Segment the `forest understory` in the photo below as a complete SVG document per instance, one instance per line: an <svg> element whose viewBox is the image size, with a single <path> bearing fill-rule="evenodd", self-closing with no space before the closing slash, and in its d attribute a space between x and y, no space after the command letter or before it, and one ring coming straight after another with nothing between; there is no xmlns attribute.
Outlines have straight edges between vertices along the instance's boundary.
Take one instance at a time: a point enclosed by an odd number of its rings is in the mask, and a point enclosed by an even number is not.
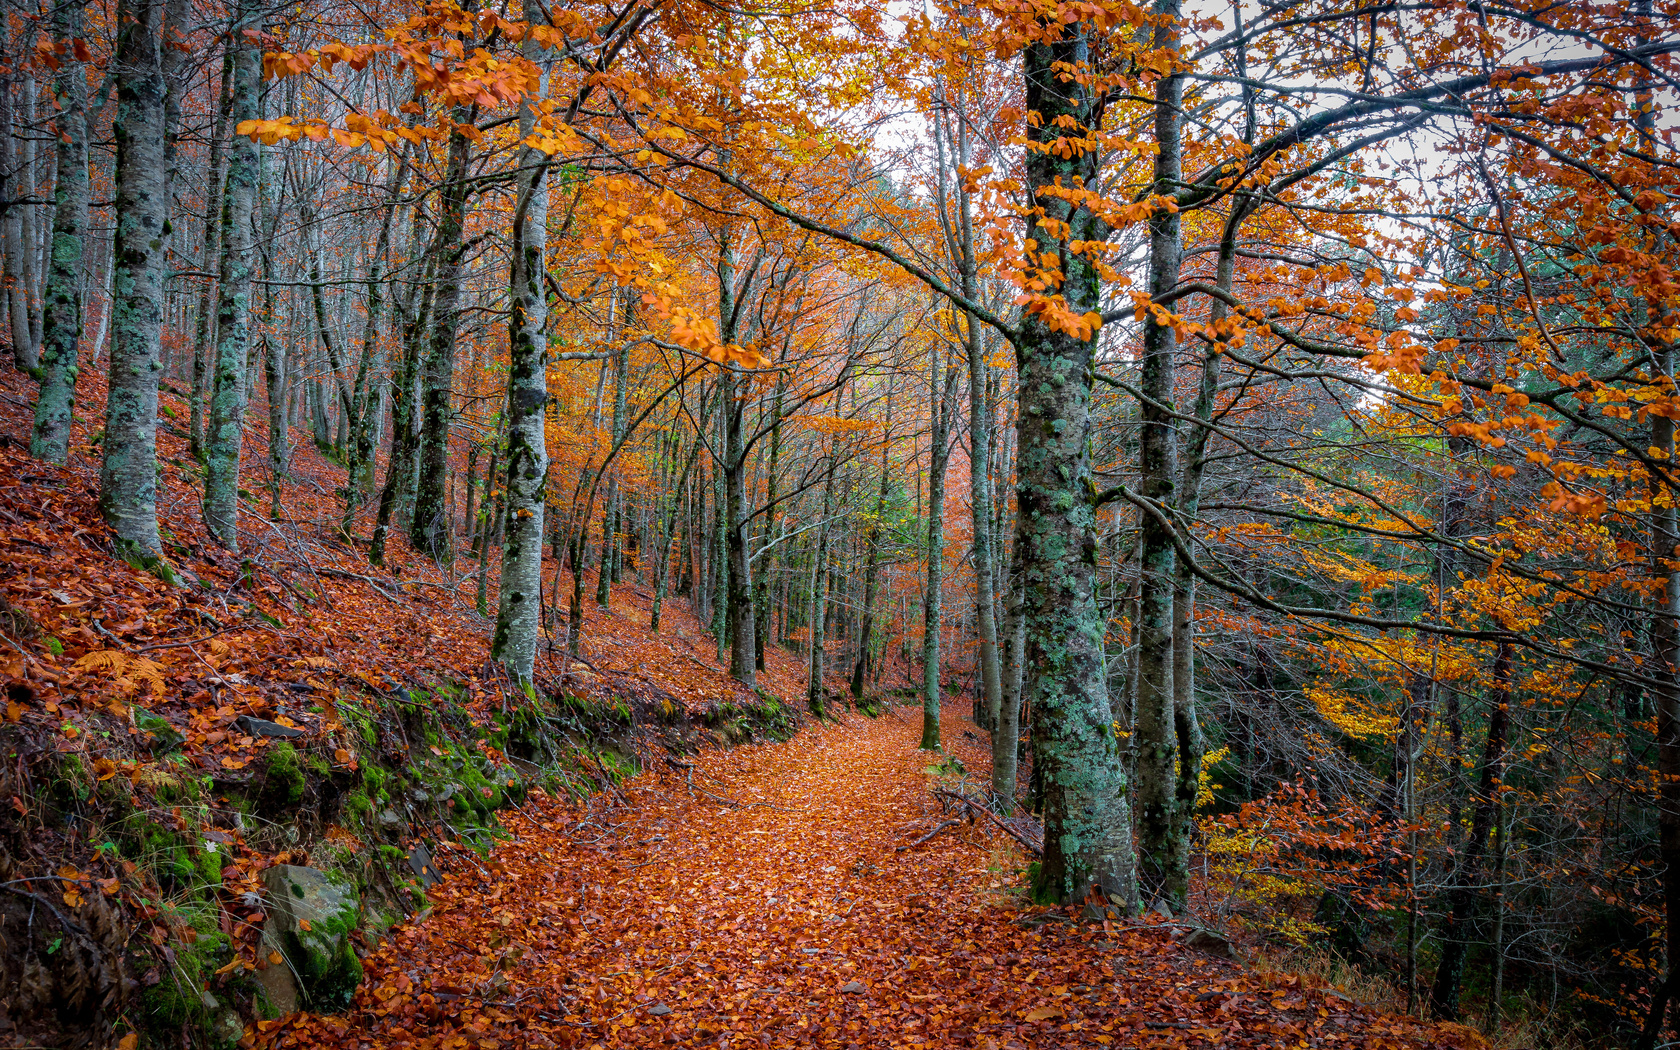
<svg viewBox="0 0 1680 1050"><path fill-rule="evenodd" d="M235 560L206 541L191 508L195 483L178 436L162 426L160 505L174 582L103 547L80 456L58 469L22 456L17 390L0 389L0 530L8 691L0 737L0 918L4 1046L437 1048L668 1046L1068 1047L1487 1046L1474 1029L1401 1017L1314 977L1231 961L1231 943L1154 914L1141 921L1031 904L1032 825L1017 818L1013 836L952 797L981 798L990 758L972 722L950 716L946 754L917 750L921 710L884 700L821 723L767 690L804 688L795 654L772 651L764 693L747 693L697 644L705 634L681 606L668 610L666 635L648 633L645 593L624 587L609 612L589 607L589 663L557 668L561 704L520 706L488 658L483 619L471 611L471 573L452 579L421 558L395 558L383 573L358 564L322 498L335 465L300 447L275 520L252 518L245 554ZM360 958L358 981L278 1006L265 972L294 967L262 933L274 905L262 873L289 865L320 868L356 887L359 901L346 941ZM90 457L94 427L78 426L76 450ZM548 731L531 727L530 710L549 712Z"/></svg>

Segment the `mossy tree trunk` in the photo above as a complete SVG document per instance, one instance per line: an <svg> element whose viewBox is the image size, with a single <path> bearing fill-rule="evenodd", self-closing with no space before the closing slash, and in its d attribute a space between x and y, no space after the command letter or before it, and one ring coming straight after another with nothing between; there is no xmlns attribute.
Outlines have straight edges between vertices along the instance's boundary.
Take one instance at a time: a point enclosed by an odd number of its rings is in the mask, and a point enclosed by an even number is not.
<svg viewBox="0 0 1680 1050"><path fill-rule="evenodd" d="M112 342L99 504L120 545L149 558L162 554L156 510L156 437L164 263L170 230L165 148L168 129L165 110L166 85L161 54L165 30L165 4L158 0L120 0L117 11L116 87L117 109L113 127L117 146L113 264Z"/></svg>
<svg viewBox="0 0 1680 1050"><path fill-rule="evenodd" d="M55 43L66 45L54 83L58 103L55 198L51 251L45 284L42 348L39 362L41 385L35 408L30 452L37 458L60 464L66 462L74 410L79 348L84 320L81 268L85 250L90 194L86 116L87 88L85 64L76 58L70 43L83 37L83 10L80 4L66 3L52 8L52 32Z"/></svg>
<svg viewBox="0 0 1680 1050"><path fill-rule="evenodd" d="M492 656L522 685L531 682L541 620L542 548L548 462L545 431L547 344L546 256L548 212L547 155L524 146L519 152L519 186L515 204L510 292L510 360L506 419L505 530ZM524 56L542 69L544 86L552 54L529 37L523 44ZM534 132L539 115L533 100L525 99L520 108L521 138ZM524 0L525 18L535 25L544 17L541 0ZM481 574L489 558L488 542L481 554Z"/></svg>
<svg viewBox="0 0 1680 1050"><path fill-rule="evenodd" d="M941 746L941 637L944 528L944 486L950 452L950 437L961 370L956 355L948 357L942 386L938 348L931 348L929 368L930 398L936 398L930 437L930 458L927 521L927 562L923 606L923 723L919 748L926 750L939 750Z"/></svg>
<svg viewBox="0 0 1680 1050"><path fill-rule="evenodd" d="M1184 910L1188 889L1189 815L1179 813L1176 766L1178 753L1174 706L1174 592L1176 561L1174 526L1168 517L1177 506L1178 477L1173 379L1176 338L1171 319L1150 311L1144 313L1139 436L1140 493L1158 512L1141 514L1139 541L1140 600L1138 621L1137 688L1134 700L1139 877L1150 900L1161 900L1175 912ZM1149 221L1149 290L1154 296L1177 287L1182 253L1180 222L1176 206L1167 202L1181 180L1182 78L1170 75L1156 82L1155 131L1158 146L1152 189L1160 201ZM1167 21L1156 28L1155 47L1176 46L1177 0L1162 0L1154 10Z"/></svg>
<svg viewBox="0 0 1680 1050"><path fill-rule="evenodd" d="M422 372L422 396L418 475L410 537L416 549L441 565L450 559L452 529L447 503L448 457L453 411L453 377L463 264L463 240L470 141L459 130L451 133L445 181L440 194L436 287L432 307L431 327ZM458 108L453 118L456 127L475 121L476 109Z"/></svg>
<svg viewBox="0 0 1680 1050"><path fill-rule="evenodd" d="M210 373L214 366L210 361L211 348L217 338L213 327L217 308L215 279L204 277L198 307L193 342L189 349L192 356L192 367L188 433L189 454L196 459L202 458L204 451L205 408L209 397ZM222 200L228 113L231 106L234 51L238 42L230 32L225 43L217 116L210 143L210 160L206 191L212 200ZM220 270L221 209L207 207L203 226L201 268L206 274Z"/></svg>
<svg viewBox="0 0 1680 1050"><path fill-rule="evenodd" d="M1105 619L1096 601L1097 535L1090 444L1091 375L1096 333L1051 327L1041 313L1023 316L1016 343L1020 390L1017 487L1020 557L1026 626L1027 701L1031 705L1036 766L1042 789L1046 847L1032 890L1040 901L1080 901L1097 891L1128 908L1136 907L1136 880L1126 782L1111 721L1103 654ZM1089 258L1068 250L1068 241L1101 242L1109 232L1099 218L1054 190L1055 186L1100 186L1099 154L1083 137L1102 125L1102 104L1071 71L1092 62L1090 24L1065 25L1054 39L1029 44L1022 55L1026 105L1036 116L1026 161L1034 211L1058 222L1055 230L1035 224L1025 232L1043 252L1062 261L1060 291L1069 311L1077 317L1100 310L1100 279Z"/></svg>
<svg viewBox="0 0 1680 1050"><path fill-rule="evenodd" d="M236 135L229 146L220 228L221 257L217 313L217 342L214 391L205 443L207 473L203 501L204 522L213 537L230 550L238 550L237 519L250 332L250 295L252 272L252 220L260 159L258 144L248 136ZM230 117L235 126L257 118L261 71L259 53L242 32L253 24L257 13L250 0L239 0L228 45L233 63Z"/></svg>

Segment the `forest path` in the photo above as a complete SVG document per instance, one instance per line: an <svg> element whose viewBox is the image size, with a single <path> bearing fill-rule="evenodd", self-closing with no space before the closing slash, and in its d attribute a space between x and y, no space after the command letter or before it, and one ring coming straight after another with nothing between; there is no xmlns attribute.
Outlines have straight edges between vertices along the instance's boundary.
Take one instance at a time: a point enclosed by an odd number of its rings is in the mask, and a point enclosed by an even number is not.
<svg viewBox="0 0 1680 1050"><path fill-rule="evenodd" d="M805 729L791 742L701 754L692 772L663 768L625 784L623 799L596 797L586 808L536 801L507 821L516 839L496 850L485 868L451 851L430 918L402 928L366 959L367 977L348 1015L301 1015L259 1025L262 1044L495 1050L499 1047L977 1047L981 1048L1356 1045L1369 1047L1443 1045L1439 1036L1401 1018L1380 1017L1333 994L1180 949L1165 927L1091 928L1021 904L1002 889L1019 882L1008 840L967 824L900 851L935 826L940 810L928 793L930 754L917 750L919 713L909 709ZM950 721L957 753L978 770L985 761L965 723Z"/></svg>

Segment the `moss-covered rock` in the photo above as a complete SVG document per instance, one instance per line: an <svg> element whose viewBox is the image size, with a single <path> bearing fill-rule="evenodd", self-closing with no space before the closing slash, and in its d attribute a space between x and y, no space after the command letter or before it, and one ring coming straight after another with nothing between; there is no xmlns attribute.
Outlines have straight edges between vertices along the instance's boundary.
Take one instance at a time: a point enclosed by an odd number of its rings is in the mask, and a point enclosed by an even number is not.
<svg viewBox="0 0 1680 1050"><path fill-rule="evenodd" d="M186 738L165 719L142 707L136 706L132 709L135 727L141 731L142 740L147 743L155 755L161 755L178 750Z"/></svg>
<svg viewBox="0 0 1680 1050"><path fill-rule="evenodd" d="M358 925L359 902L355 889L314 868L279 864L264 871L270 914L263 935L283 953L287 965L298 981L301 1004L315 1010L328 1011L345 1008L362 977L362 968L350 936Z"/></svg>

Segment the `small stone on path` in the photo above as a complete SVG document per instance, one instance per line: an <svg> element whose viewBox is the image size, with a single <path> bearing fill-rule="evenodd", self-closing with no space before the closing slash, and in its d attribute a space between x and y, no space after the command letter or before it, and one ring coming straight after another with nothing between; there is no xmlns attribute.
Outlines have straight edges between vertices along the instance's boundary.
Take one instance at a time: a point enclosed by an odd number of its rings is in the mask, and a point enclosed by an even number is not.
<svg viewBox="0 0 1680 1050"><path fill-rule="evenodd" d="M650 1015L658 1017L668 1015L673 1012L672 1008L663 1003L656 1003L649 1011Z"/></svg>
<svg viewBox="0 0 1680 1050"><path fill-rule="evenodd" d="M840 990L842 993L853 994L862 994L867 992L867 987L858 981L853 981L841 986Z"/></svg>

